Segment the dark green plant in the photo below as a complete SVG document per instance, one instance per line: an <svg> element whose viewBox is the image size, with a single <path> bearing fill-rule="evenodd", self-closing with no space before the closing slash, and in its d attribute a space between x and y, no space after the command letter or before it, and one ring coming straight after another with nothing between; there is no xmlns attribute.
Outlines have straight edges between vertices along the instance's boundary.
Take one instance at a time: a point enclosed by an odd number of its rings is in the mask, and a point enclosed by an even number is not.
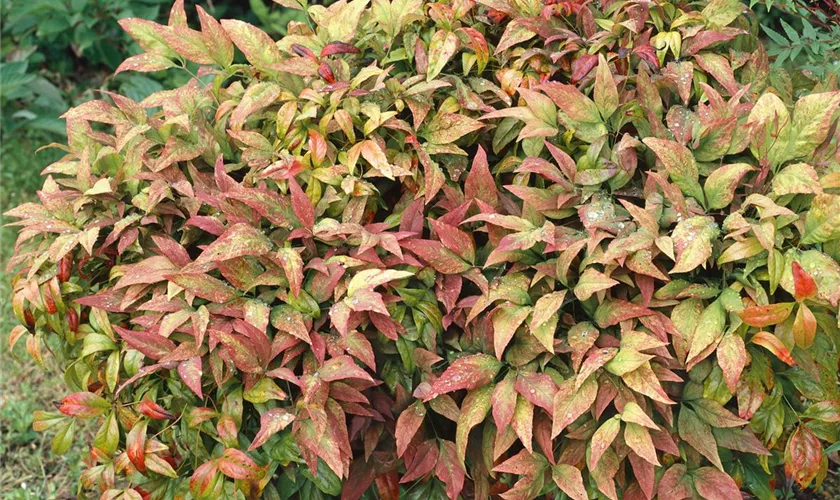
<svg viewBox="0 0 840 500"><path fill-rule="evenodd" d="M774 67L787 69L792 72L802 70L810 72L817 79L825 77L827 73L840 74L840 4L833 0L750 0L750 7L761 6L766 10L759 16L762 31L767 38L768 46L768 55L774 58Z"/></svg>

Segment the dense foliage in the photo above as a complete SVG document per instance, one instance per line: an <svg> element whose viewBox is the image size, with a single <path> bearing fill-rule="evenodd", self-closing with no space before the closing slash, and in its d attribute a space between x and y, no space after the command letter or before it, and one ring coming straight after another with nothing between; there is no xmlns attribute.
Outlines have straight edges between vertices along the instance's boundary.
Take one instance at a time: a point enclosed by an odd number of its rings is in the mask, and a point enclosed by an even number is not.
<svg viewBox="0 0 840 500"><path fill-rule="evenodd" d="M192 28L178 0L166 26L135 18L120 22L145 51L121 64L118 71L156 71L199 64L196 77L180 88L155 93L140 102L112 93L68 111L66 157L48 167L40 199L9 211L22 227L14 259L14 310L22 324L12 334L38 362L52 354L64 363L70 392L52 412L38 412L35 427L54 432L53 449L66 450L83 418L97 423L81 488L102 491L102 498L442 498L647 498L737 498L741 487L766 500L785 475L803 487L821 483L840 430L837 311L840 294L840 173L833 116L840 103L835 81L794 85L773 71L750 14L738 0L686 5L675 2L481 1L355 0L308 8L308 22L292 24L279 42L242 20L216 21L201 8ZM57 352L45 350L48 335L61 339Z"/></svg>
<svg viewBox="0 0 840 500"><path fill-rule="evenodd" d="M119 25L118 20L132 16L166 23L171 0L36 0L24 1L0 0L0 24L3 28L0 43L0 103L4 116L0 129L8 143L37 133L51 138L64 136L64 123L57 118L69 107L91 99L90 90L104 86L138 100L164 88L184 84L186 74L158 73L150 75L126 74L111 80L113 72L125 58L141 51ZM285 22L295 17L294 11L280 8L272 9L261 0L250 0L250 9L235 2L219 2L207 8L215 15L252 18L271 33L285 33Z"/></svg>

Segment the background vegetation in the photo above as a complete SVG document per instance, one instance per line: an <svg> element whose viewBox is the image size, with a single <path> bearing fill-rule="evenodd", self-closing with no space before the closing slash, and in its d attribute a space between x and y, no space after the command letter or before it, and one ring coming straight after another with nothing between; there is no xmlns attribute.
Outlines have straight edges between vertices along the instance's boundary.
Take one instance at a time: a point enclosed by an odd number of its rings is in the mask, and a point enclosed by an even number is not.
<svg viewBox="0 0 840 500"><path fill-rule="evenodd" d="M59 116L69 107L94 98L98 89L114 90L138 100L164 87L179 85L177 81L163 82L162 78L185 78L189 75L124 73L113 78L113 71L125 57L140 52L128 36L123 33L116 20L127 17L140 17L165 22L171 0L0 0L2 32L0 42L0 189L0 213L34 196L42 181L38 172L61 155L60 150L38 150L42 145L63 141L64 125ZM50 453L49 436L32 431L32 411L48 407L65 392L55 384L57 368L47 361L47 373L24 359L22 343L14 357L4 347L0 348L0 458L0 497L12 499L74 497L81 449L58 457ZM794 86L798 78L820 79L830 72L840 72L837 55L840 50L840 6L832 1L781 0L753 1L771 54L775 59L777 82ZM251 0L247 2L214 1L201 2L213 16L249 20L277 39L293 14L268 0ZM5 347L8 334L15 321L10 309L8 278L0 279L0 339ZM14 244L15 229L3 227L0 231L0 264L3 268Z"/></svg>

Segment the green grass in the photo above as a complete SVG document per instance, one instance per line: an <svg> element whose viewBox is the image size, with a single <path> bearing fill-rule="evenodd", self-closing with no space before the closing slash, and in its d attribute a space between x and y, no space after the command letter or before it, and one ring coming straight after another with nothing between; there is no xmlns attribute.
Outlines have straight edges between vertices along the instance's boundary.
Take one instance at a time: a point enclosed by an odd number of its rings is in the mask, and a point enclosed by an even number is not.
<svg viewBox="0 0 840 500"><path fill-rule="evenodd" d="M0 498L7 500L40 499L67 499L76 497L76 484L82 468L83 446L78 442L66 455L58 456L50 452L51 433L38 433L32 430L32 411L52 408L52 402L58 400L66 394L60 368L53 358L45 358L47 371L40 368L26 355L23 338L11 354L8 348L8 333L17 323L11 308L9 275L5 271L6 263L13 250L17 231L15 227L3 227L0 231L0 355L0 465ZM57 139L41 133L17 131L12 135L5 137L0 152L0 213L23 202L33 200L43 181L39 174L44 167L62 156L62 151L46 150L36 154L36 148ZM3 217L2 224L11 222Z"/></svg>

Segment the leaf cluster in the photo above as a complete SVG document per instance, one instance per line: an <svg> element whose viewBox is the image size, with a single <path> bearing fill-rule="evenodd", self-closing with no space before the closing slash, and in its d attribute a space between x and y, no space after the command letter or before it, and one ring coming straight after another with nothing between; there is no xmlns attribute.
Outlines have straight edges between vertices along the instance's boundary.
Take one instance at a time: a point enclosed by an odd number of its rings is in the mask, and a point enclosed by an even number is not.
<svg viewBox="0 0 840 500"><path fill-rule="evenodd" d="M828 444L840 438L838 305L840 301L840 176L835 115L840 102L836 78L809 86L807 96L774 82L769 58L738 0L702 3L656 2L341 0L328 6L280 2L305 11L307 22L292 22L280 41L242 20L216 20L200 7L194 25L178 0L166 25L132 17L120 23L145 51L122 62L117 72L201 66L188 83L136 101L112 92L68 111L66 157L47 167L39 201L10 210L21 230L14 258L14 309L21 323L12 334L38 362L52 354L64 362L69 393L53 411L36 414L36 430L51 429L55 452L66 451L81 418L99 423L80 488L99 491L104 498L486 498L735 499L743 488L762 499L772 499L777 472L806 487L826 477ZM47 336L59 337L60 351L45 350Z"/></svg>

